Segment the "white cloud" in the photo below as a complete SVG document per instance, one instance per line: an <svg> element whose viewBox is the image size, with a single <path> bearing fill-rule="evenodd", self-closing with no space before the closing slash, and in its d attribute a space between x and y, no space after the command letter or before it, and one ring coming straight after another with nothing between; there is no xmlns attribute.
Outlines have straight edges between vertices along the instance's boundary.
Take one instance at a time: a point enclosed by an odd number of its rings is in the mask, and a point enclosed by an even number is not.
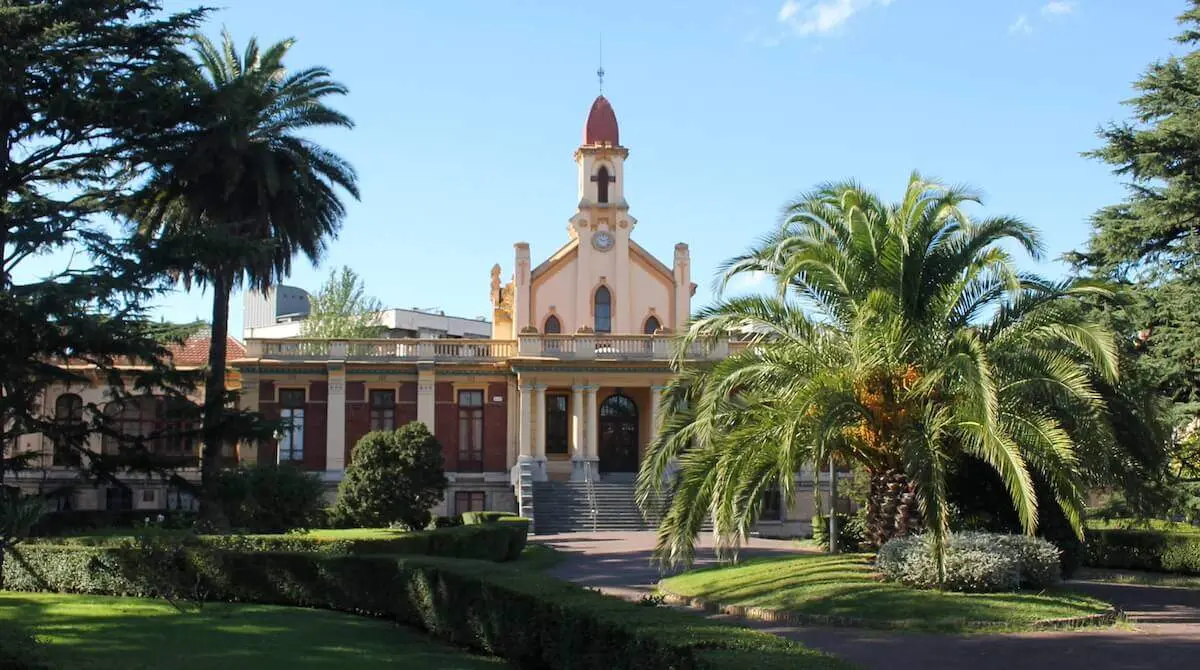
<svg viewBox="0 0 1200 670"><path fill-rule="evenodd" d="M785 0L777 15L778 21L786 25L796 34L802 37L832 33L841 27L857 13L872 6L888 6L893 0Z"/></svg>
<svg viewBox="0 0 1200 670"><path fill-rule="evenodd" d="M1018 16L1016 20L1009 26L1009 32L1013 34L1022 35L1030 35L1033 31L1033 27L1025 13Z"/></svg>
<svg viewBox="0 0 1200 670"><path fill-rule="evenodd" d="M1056 16L1065 15L1073 13L1076 7L1076 2L1069 0L1052 0L1041 7L1041 13L1046 16Z"/></svg>
<svg viewBox="0 0 1200 670"><path fill-rule="evenodd" d="M750 292L754 292L760 288L770 277L765 273L760 271L753 271L745 273L739 273L732 278L726 288L727 292L735 295Z"/></svg>

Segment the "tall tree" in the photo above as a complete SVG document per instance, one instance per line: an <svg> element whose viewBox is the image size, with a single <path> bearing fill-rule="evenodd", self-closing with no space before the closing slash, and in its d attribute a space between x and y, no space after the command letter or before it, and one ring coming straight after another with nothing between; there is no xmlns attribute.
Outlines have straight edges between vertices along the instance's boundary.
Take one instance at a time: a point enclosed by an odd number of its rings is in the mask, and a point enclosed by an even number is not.
<svg viewBox="0 0 1200 670"><path fill-rule="evenodd" d="M1083 285L1051 283L1017 270L1005 244L1037 255L1042 247L1034 230L1015 218L970 219L962 207L979 201L973 193L927 181L914 173L900 202L888 203L854 183L825 184L789 207L779 231L725 266L724 282L744 273L761 272L775 280L776 294L728 299L699 312L680 344L683 353L694 343L745 332L750 345L711 367L677 362L681 376L667 387L663 425L638 476L639 498L647 506L663 488L664 475L678 466L669 510L660 528L658 557L671 562L691 561L696 534L709 517L723 545L735 545L749 534L766 491L776 485L791 503L795 476L803 467L835 461L861 464L869 471L868 532L874 545L921 528L933 535L938 563L950 521L946 473L960 454L977 458L1000 475L1023 527L1033 533L1040 519L1034 477L1041 476L1079 534L1086 479L1076 445L1114 446L1097 383L1114 381L1118 372L1113 336L1074 308L1075 295L1104 292Z"/></svg>
<svg viewBox="0 0 1200 670"><path fill-rule="evenodd" d="M1200 406L1200 289L1200 50L1152 64L1135 86L1137 95L1126 102L1133 112L1131 121L1110 124L1098 132L1105 145L1087 155L1110 164L1116 174L1128 179L1129 196L1124 202L1101 209L1093 218L1093 231L1085 249L1070 256L1084 272L1135 287L1128 302L1106 315L1136 347L1142 363L1158 378L1162 392L1194 414ZM1184 29L1175 41L1193 47L1200 43L1200 0L1190 0L1191 7L1178 18Z"/></svg>
<svg viewBox="0 0 1200 670"><path fill-rule="evenodd" d="M337 338L346 339L379 337L385 329L378 321L383 305L376 299L367 295L365 287L359 275L347 266L331 272L329 278L316 295L311 298L309 314L302 324L302 336L313 338Z"/></svg>
<svg viewBox="0 0 1200 670"><path fill-rule="evenodd" d="M326 98L348 92L323 66L288 72L283 63L294 40L285 40L262 50L253 38L239 54L228 32L219 47L202 36L195 37L195 64L182 81L182 96L190 106L191 119L155 159L133 216L147 239L203 242L198 254L178 268L185 282L206 285L212 292L212 341L205 385L203 437L201 518L219 522L220 508L216 502L221 448L227 441L226 342L231 291L237 284L262 291L289 274L293 258L300 252L316 263L338 230L345 213L341 192L358 197L355 172L342 158L301 134L309 130L330 127L353 128L351 119L326 105Z"/></svg>
<svg viewBox="0 0 1200 670"><path fill-rule="evenodd" d="M43 400L52 385L105 383L116 398L153 388L183 397L191 380L169 368L165 343L173 333L145 319L145 302L162 288L163 259L174 256L169 246L136 247L111 232L109 213L119 209L127 193L125 181L162 137L176 109L171 89L184 63L176 55L178 45L203 17L199 11L163 16L154 0L0 0L0 269L0 486L7 472L30 464L30 454L17 453L18 437L37 432L72 450L96 475L113 480L118 469L128 464L87 448L87 435L100 432L120 437L96 406L73 422L59 422ZM54 253L61 264L43 262L33 265L29 259ZM137 365L136 373L118 369L122 363Z"/></svg>

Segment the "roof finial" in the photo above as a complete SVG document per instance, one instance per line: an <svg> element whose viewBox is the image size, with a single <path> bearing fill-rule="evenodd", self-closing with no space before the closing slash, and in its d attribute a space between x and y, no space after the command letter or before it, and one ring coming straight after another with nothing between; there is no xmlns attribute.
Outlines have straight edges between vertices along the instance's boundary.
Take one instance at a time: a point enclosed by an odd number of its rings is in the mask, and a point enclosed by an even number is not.
<svg viewBox="0 0 1200 670"><path fill-rule="evenodd" d="M605 72L602 65L603 55L603 50L602 33L600 34L599 57L599 66L596 72L599 83L599 91L600 95L603 95L603 87Z"/></svg>

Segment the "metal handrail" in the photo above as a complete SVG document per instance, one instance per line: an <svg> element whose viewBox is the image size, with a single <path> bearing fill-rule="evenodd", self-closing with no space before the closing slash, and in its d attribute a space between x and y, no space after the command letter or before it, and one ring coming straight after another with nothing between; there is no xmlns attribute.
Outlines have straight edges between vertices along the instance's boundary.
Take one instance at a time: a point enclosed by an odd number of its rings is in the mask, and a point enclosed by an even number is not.
<svg viewBox="0 0 1200 670"><path fill-rule="evenodd" d="M592 461L584 461L585 479L585 484L589 508L589 513L592 523L592 531L596 533L598 525L598 514L597 503L591 471Z"/></svg>

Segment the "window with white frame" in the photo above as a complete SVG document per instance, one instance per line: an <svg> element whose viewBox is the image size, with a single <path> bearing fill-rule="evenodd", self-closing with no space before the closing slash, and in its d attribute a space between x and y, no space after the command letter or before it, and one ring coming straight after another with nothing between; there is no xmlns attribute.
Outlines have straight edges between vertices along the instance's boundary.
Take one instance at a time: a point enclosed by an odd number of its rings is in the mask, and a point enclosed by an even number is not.
<svg viewBox="0 0 1200 670"><path fill-rule="evenodd" d="M281 389L279 393L280 411L280 418L283 424L283 435L278 444L278 462L302 461L304 456L305 391L301 389Z"/></svg>

